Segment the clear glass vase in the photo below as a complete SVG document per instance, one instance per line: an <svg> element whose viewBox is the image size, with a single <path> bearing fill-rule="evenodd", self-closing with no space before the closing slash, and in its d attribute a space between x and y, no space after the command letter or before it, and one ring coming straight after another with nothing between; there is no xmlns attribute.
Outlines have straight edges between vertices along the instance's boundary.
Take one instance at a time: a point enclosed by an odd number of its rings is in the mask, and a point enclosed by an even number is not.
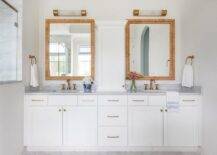
<svg viewBox="0 0 217 155"><path fill-rule="evenodd" d="M132 92L136 92L137 91L136 82L135 80L132 80L130 90Z"/></svg>

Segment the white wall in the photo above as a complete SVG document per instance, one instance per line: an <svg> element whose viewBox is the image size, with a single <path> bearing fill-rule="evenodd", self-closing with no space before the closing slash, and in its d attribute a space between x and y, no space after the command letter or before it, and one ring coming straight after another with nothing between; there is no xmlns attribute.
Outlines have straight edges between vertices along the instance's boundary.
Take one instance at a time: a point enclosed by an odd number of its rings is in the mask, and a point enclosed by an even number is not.
<svg viewBox="0 0 217 155"><path fill-rule="evenodd" d="M29 54L36 54L37 57L38 55L38 4L37 0L23 0L23 83L24 81L25 85L28 85L30 80L30 66L29 57L28 59Z"/></svg>
<svg viewBox="0 0 217 155"><path fill-rule="evenodd" d="M22 83L18 83L16 84L9 84L1 85L0 88L0 154L3 155L21 155L23 150L23 106L24 88Z"/></svg>
<svg viewBox="0 0 217 155"><path fill-rule="evenodd" d="M44 20L47 18L53 18L52 10L56 8L61 9L87 9L89 17L93 18L98 21L103 20L124 20L132 17L132 12L133 8L152 9L159 9L166 8L169 12L167 18L176 18L176 58L176 80L171 83L176 83L180 82L181 72L182 65L181 64L184 60L183 52L190 50L188 49L183 49L182 43L185 38L183 38L181 33L183 24L182 26L181 22L183 17L183 13L188 4L188 0L179 0L175 1L165 0L164 1L158 0L136 0L138 1L130 0L118 0L120 1L112 0L109 1L105 0L86 1L80 0L38 0L38 11L36 10L37 6L36 2L33 0L24 0L27 5L28 3L28 10L24 10L24 14L27 18L24 17L24 27L26 27L26 33L24 33L24 38L28 38L24 46L29 48L26 48L25 52L30 51L34 51L39 57L40 79L41 84L48 85L46 84L57 83L55 82L49 82L44 80L44 41ZM27 82L28 85L29 76L29 72L27 72L26 76ZM29 67L26 65L27 69ZM37 14L38 18L36 19ZM101 51L97 51L98 53Z"/></svg>
<svg viewBox="0 0 217 155"><path fill-rule="evenodd" d="M183 28L182 33L185 39L182 46L186 49L195 53L196 57L195 62L196 76L198 85L202 85L203 89L203 140L202 138L204 155L216 155L217 153L217 108L217 94L216 96L217 85L216 81L217 77L217 73L216 69L217 65L217 50L216 46L217 36L217 1L213 0L205 0L207 1L199 0L194 0L188 3L190 3L183 14L187 17L183 19L183 23L189 23L187 24L183 24Z"/></svg>

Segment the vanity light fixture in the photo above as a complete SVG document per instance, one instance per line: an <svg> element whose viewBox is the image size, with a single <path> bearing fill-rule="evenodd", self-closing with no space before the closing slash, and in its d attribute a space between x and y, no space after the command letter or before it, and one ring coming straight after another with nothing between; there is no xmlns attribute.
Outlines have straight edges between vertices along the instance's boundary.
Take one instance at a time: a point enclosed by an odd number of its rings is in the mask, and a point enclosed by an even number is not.
<svg viewBox="0 0 217 155"><path fill-rule="evenodd" d="M87 16L87 11L85 10L60 10L57 9L53 10L53 15L56 16Z"/></svg>
<svg viewBox="0 0 217 155"><path fill-rule="evenodd" d="M134 9L133 12L133 16L166 16L167 14L167 10L166 9L160 10L144 10Z"/></svg>

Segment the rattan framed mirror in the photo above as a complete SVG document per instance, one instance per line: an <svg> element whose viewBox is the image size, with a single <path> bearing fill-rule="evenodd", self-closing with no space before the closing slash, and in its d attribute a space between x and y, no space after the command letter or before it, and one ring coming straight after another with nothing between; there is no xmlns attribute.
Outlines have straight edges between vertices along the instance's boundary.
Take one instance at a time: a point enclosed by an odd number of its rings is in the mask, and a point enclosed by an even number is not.
<svg viewBox="0 0 217 155"><path fill-rule="evenodd" d="M69 79L74 80L82 80L86 76L91 76L94 80L95 68L95 21L92 19L46 19L45 24L45 80L65 80Z"/></svg>
<svg viewBox="0 0 217 155"><path fill-rule="evenodd" d="M142 75L138 80L151 80L149 79L158 80L175 80L175 19L128 19L125 29L126 63L126 79L129 79L128 76L130 72L136 72Z"/></svg>

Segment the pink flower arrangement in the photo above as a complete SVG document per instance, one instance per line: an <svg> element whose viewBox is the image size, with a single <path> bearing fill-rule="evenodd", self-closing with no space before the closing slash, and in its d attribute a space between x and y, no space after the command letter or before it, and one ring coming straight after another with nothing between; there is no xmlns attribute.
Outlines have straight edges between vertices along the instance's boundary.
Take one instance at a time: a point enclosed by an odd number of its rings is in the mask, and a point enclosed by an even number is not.
<svg viewBox="0 0 217 155"><path fill-rule="evenodd" d="M128 75L129 79L131 80L135 80L140 78L141 76L141 75L135 72L130 72Z"/></svg>

